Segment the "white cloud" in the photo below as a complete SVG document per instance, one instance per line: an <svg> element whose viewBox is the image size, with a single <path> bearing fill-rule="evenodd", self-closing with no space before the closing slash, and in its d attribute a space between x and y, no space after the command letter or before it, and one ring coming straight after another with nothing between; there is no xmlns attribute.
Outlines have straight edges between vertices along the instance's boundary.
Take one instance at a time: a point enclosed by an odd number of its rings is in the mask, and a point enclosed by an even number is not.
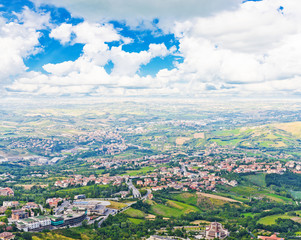
<svg viewBox="0 0 301 240"><path fill-rule="evenodd" d="M194 19L175 23L173 31L180 39L180 51L185 61L178 65L178 69L170 71L162 71L156 76L160 79L168 79L170 86L182 86L184 92L187 88L187 94L212 92L223 94L235 94L244 95L253 90L252 94L265 94L263 89L270 89L265 93L270 94L274 91L281 94L288 92L298 92L300 79L293 76L301 76L301 57L301 46L297 43L301 42L301 30L300 26L301 20L299 13L301 2L297 0L284 1L272 0L267 0L260 2L248 2L244 4L236 11L224 12L211 17ZM278 10L281 5L283 9L283 13ZM286 82L289 83L290 89L286 88ZM282 85L283 91L279 91ZM295 81L289 80L293 77Z"/></svg>
<svg viewBox="0 0 301 240"><path fill-rule="evenodd" d="M52 30L49 36L52 38L59 40L61 44L65 44L71 41L72 27L73 29L72 24L70 24L62 23L60 26Z"/></svg>
<svg viewBox="0 0 301 240"><path fill-rule="evenodd" d="M49 11L48 13L37 11L39 12L35 12L26 7L26 5L21 13L15 13L19 21L19 22L23 23L23 26L27 28L42 29L47 26L49 26L51 25L49 21L50 19L50 15Z"/></svg>
<svg viewBox="0 0 301 240"><path fill-rule="evenodd" d="M182 56L184 61L171 70L161 69L155 77L148 76L142 77L138 75L140 67L150 62L151 58L167 56L174 51L174 47L168 50L164 44L150 44L148 50L137 52L125 52L122 46L132 40L123 38L112 25L95 23L87 21L77 25L63 24L52 30L50 36L58 40L63 44L71 44L80 43L84 44L83 53L77 60L54 64L47 64L43 67L48 73L29 72L20 77L9 87L10 91L30 93L34 95L45 94L63 95L67 94L92 95L148 95L207 96L270 96L295 94L300 96L301 88L301 44L301 19L300 15L301 5L300 0L266 0L259 2L248 2L231 11L214 12L214 16L207 16L197 17L198 14L191 13L192 18L180 14L177 23L168 19L175 12L167 13L165 3L171 3L167 0L160 3L163 8L160 21L160 27L165 20L169 23L164 30L174 33L180 42L178 54ZM8 46L9 52L13 53L11 58L23 72L25 68L22 59L35 50L37 34L33 29L33 38L30 44L25 48ZM108 12L99 18L113 15L110 9L118 1L112 2L101 1L109 5L103 7ZM78 0L62 2L71 9L77 9L81 4ZM106 73L104 67L110 60L115 64L111 74ZM121 45L110 49L106 43L113 41L119 41ZM134 12L143 5L138 4L137 9L128 14L135 16ZM11 23L11 29L19 26L15 23ZM278 10L281 4L284 8L282 12ZM153 10L148 8L150 16ZM7 23L0 23L7 28ZM84 16L87 9L82 10ZM117 18L123 16L116 13ZM212 5L219 1L212 1ZM24 33L22 41L26 38ZM37 25L43 26L43 22ZM135 1L131 0L127 4Z"/></svg>
<svg viewBox="0 0 301 240"><path fill-rule="evenodd" d="M150 44L149 49L148 51L134 52L127 52L123 51L121 46L119 47L113 47L111 51L110 52L110 58L114 64L114 68L112 72L113 75L121 75L132 76L136 74L139 69L141 65L146 65L152 58L157 57L162 57L166 56L169 52L164 44Z"/></svg>
<svg viewBox="0 0 301 240"><path fill-rule="evenodd" d="M26 7L23 12L19 14L16 14L18 19L13 22L6 22L6 19L0 16L0 70L1 74L0 77L0 81L9 82L11 76L15 76L19 74L24 72L27 68L24 64L23 59L40 51L39 42L40 33L35 30L42 29L46 27L49 22L49 14L39 13L33 12Z"/></svg>
<svg viewBox="0 0 301 240"><path fill-rule="evenodd" d="M76 69L77 71L81 72L80 68L80 64L84 64L86 62L92 62L97 66L103 67L110 59L115 64L112 73L114 75L134 76L142 65L146 65L153 57L163 57L170 53L169 52L164 44L149 44L149 51L133 52L126 52L122 50L122 46L109 48L106 42L119 41L124 41L129 42L129 39L125 38L118 34L111 24L94 24L85 22L74 26L63 24L52 30L50 36L61 41L63 43L69 42L85 44L83 48L83 54L76 62L67 62L59 64L48 64L43 67L48 72L54 74L64 75L71 71ZM72 32L74 35L74 39L71 39Z"/></svg>
<svg viewBox="0 0 301 240"><path fill-rule="evenodd" d="M235 50L240 52L263 53L268 49L272 49L278 46L287 35L294 34L299 27L294 23L295 17L293 16L282 15L281 11L276 11L281 5L285 5L283 0L267 0L260 2L248 2L242 5L238 11L224 12L212 17L197 19L190 28L186 35L205 38L209 40L219 47Z"/></svg>
<svg viewBox="0 0 301 240"><path fill-rule="evenodd" d="M67 94L98 94L103 90L102 94L115 93L120 92L128 94L131 92L137 92L137 89L158 89L162 87L161 83L149 76L145 77L141 77L136 74L141 64L146 64L154 57L161 56L165 56L169 53L164 44L151 44L148 51L142 51L138 53L129 53L122 50L121 47L113 47L111 51L105 50L109 57L114 63L113 73L109 76L102 65L98 65L88 53L84 53L80 58L73 62L71 61L55 64L47 64L42 67L49 73L48 75L36 72L30 72L24 75L24 77L20 78L7 88L9 91L20 92L27 92L35 95L49 95L56 94L60 95Z"/></svg>

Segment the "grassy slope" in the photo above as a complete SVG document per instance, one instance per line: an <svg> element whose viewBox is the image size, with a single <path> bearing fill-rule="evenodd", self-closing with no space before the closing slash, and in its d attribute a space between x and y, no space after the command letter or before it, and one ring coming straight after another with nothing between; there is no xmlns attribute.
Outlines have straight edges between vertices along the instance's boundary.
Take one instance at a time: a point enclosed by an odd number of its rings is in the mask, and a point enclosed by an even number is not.
<svg viewBox="0 0 301 240"><path fill-rule="evenodd" d="M143 218L145 217L145 213L137 209L131 208L129 208L123 212L125 214L132 218Z"/></svg>
<svg viewBox="0 0 301 240"><path fill-rule="evenodd" d="M178 217L187 213L192 212L200 211L197 207L191 206L191 205L175 201L169 200L168 200L165 205L153 202L151 208L151 213L165 217Z"/></svg>
<svg viewBox="0 0 301 240"><path fill-rule="evenodd" d="M290 133L295 136L300 137L301 137L301 122L293 122L289 123L281 123L272 125L274 126L274 127Z"/></svg>
<svg viewBox="0 0 301 240"><path fill-rule="evenodd" d="M276 221L279 218L286 219L290 219L293 217L283 214L279 214L277 215L267 216L263 218L262 218L257 222L265 225L269 225L276 224L275 220Z"/></svg>
<svg viewBox="0 0 301 240"><path fill-rule="evenodd" d="M265 225L269 225L276 224L276 220L280 218L285 219L290 219L296 222L301 223L301 218L298 216L290 216L286 214L276 214L278 215L273 215L264 217L260 219L259 219L258 223L264 224ZM301 211L296 211L297 214L300 214Z"/></svg>
<svg viewBox="0 0 301 240"><path fill-rule="evenodd" d="M255 127L245 127L237 129L220 131L212 132L210 138L209 143L214 142L221 146L235 146L239 145L248 147L252 147L279 148L293 145L297 143L296 140L297 137L301 136L301 122L294 123L286 123L282 124L266 125Z"/></svg>

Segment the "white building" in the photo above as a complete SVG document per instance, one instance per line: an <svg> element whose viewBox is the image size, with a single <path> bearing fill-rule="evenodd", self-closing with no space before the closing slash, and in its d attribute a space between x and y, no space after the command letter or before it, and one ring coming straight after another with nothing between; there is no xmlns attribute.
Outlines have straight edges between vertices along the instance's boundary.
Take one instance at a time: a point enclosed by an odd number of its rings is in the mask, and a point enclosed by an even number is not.
<svg viewBox="0 0 301 240"><path fill-rule="evenodd" d="M28 218L20 220L16 223L18 229L25 231L25 232L44 227L51 225L51 220L49 217L45 216L35 216L37 217Z"/></svg>
<svg viewBox="0 0 301 240"><path fill-rule="evenodd" d="M17 221L17 226L20 230L24 230L26 232L31 230L36 229L40 227L40 223L38 221L31 218L25 218L27 219L23 219L18 222Z"/></svg>
<svg viewBox="0 0 301 240"><path fill-rule="evenodd" d="M41 228L42 227L51 225L51 219L49 217L45 216L37 216L32 218L39 222Z"/></svg>

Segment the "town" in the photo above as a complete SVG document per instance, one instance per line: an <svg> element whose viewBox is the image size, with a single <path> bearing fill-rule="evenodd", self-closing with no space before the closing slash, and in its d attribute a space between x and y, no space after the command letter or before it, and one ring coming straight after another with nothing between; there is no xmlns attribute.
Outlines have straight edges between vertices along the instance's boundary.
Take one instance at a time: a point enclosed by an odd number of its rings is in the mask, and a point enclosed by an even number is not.
<svg viewBox="0 0 301 240"><path fill-rule="evenodd" d="M63 110L48 110L56 112L52 124L44 124L43 110L38 117L30 118L16 130L13 126L16 116L12 117L3 131L0 140L0 236L5 239L32 239L36 240L52 238L91 239L166 239L285 239L298 235L301 228L301 183L300 145L298 131L300 123L292 121L300 116L298 111L292 111L291 115L281 114L287 109L273 106L277 111L273 114L262 111L262 118L250 118L248 114L236 114L236 122L229 116L227 107L217 114L210 111L210 106L206 111L210 118L199 119L199 115L204 113L205 105L195 112L190 112L185 115L176 115L174 120L169 119L168 114L158 117L158 110L149 106L147 114L140 118L138 114L118 114L123 111L140 110L138 105L122 106L101 106L108 109L116 108L118 113L94 115L82 109L79 117L77 111L71 110L67 116ZM164 112L165 106L155 106ZM46 132L46 136L41 136L38 132ZM248 106L241 107L243 113ZM70 121L72 126L65 122ZM29 135L28 128L32 129Z"/></svg>

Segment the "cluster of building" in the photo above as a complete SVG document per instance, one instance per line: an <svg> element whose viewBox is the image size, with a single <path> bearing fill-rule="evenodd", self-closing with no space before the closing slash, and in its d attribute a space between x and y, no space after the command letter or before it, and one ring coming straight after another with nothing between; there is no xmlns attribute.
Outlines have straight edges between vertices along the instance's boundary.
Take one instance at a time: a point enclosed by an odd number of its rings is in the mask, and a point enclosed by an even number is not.
<svg viewBox="0 0 301 240"><path fill-rule="evenodd" d="M65 145L71 142L68 140L64 140L56 138L49 139L31 138L26 139L26 141L17 140L13 138L11 140L10 146L12 149L19 148L27 149L32 151L36 153L40 153L44 155L51 155L54 151L55 153L55 148L60 145Z"/></svg>
<svg viewBox="0 0 301 240"><path fill-rule="evenodd" d="M300 162L293 161L289 161L285 164L285 168L286 167L292 171L292 172L296 173L301 174L301 166Z"/></svg>
<svg viewBox="0 0 301 240"><path fill-rule="evenodd" d="M54 185L57 187L65 188L70 186L74 186L78 185L85 186L90 182L92 183L104 185L108 184L113 183L113 185L120 185L124 180L124 178L120 176L105 176L97 177L93 175L91 175L88 177L87 177L80 175L74 175L72 178L56 181Z"/></svg>
<svg viewBox="0 0 301 240"><path fill-rule="evenodd" d="M26 232L29 231L41 231L45 229L51 229L63 227L68 226L76 225L80 223L87 218L87 215L92 216L100 216L104 215L107 210L106 206L110 204L109 202L105 202L101 201L81 199L77 200L71 203L67 201L64 206L58 206L54 209L55 215L42 215L34 214L31 210L35 208L39 208L39 205L32 202L29 202L22 206L21 209L18 202L4 202L5 208L10 207L18 208L13 210L10 218L8 219L10 223L15 223L18 229ZM64 200L60 198L52 198L46 200L50 204L56 205L55 203Z"/></svg>
<svg viewBox="0 0 301 240"><path fill-rule="evenodd" d="M228 185L233 187L238 184L236 180L228 180L208 171L199 171L190 167L183 165L182 168L178 167L169 167L171 168L163 167L158 170L158 171L145 176L141 176L139 180L135 183L139 186L148 187L152 187L153 191L161 190L168 187L177 189L181 189L182 191L186 191L190 188L196 190L203 190L201 189L211 190L215 189L217 184Z"/></svg>
<svg viewBox="0 0 301 240"><path fill-rule="evenodd" d="M204 239L208 240L219 239L223 239L227 238L230 234L230 232L226 229L224 227L221 223L217 222L213 222L203 230L199 231L198 235L195 236L196 239ZM172 240L181 239L179 238L167 237L163 236L153 235L151 237L146 240ZM185 227L184 227L185 229L187 228Z"/></svg>
<svg viewBox="0 0 301 240"><path fill-rule="evenodd" d="M279 161L271 162L271 163L263 161L258 161L258 159L254 157L228 157L222 160L221 157L203 156L204 159L201 161L195 160L189 161L184 164L197 167L200 169L207 171L219 172L223 171L239 173L259 172L274 173L281 173L287 170L286 166L285 166Z"/></svg>
<svg viewBox="0 0 301 240"><path fill-rule="evenodd" d="M11 173L2 173L4 174L0 174L0 179L1 181L6 180L10 180L15 178L15 176L10 174ZM0 163L4 161L4 159L2 159L1 158Z"/></svg>
<svg viewBox="0 0 301 240"><path fill-rule="evenodd" d="M30 162L30 165L33 166L39 166L44 165L57 163L56 162L61 159L60 157L56 157L52 158L44 157L36 155L31 155L33 156L28 156L6 157L0 160L0 162L21 162L26 161Z"/></svg>
<svg viewBox="0 0 301 240"><path fill-rule="evenodd" d="M129 167L135 166L139 166L149 163L141 161L145 158L124 159L113 159L115 160L104 158L90 158L86 160L89 163L93 163L95 164L91 165L91 168L100 169L98 168L112 169L116 169L124 165L131 164L127 166Z"/></svg>
<svg viewBox="0 0 301 240"><path fill-rule="evenodd" d="M239 154L230 157L224 158L219 155L215 156L210 155L210 147L207 153L205 150L202 156L202 160L197 158L194 160L185 160L180 161L180 166L162 167L150 174L144 176L140 176L140 180L136 182L137 185L145 187L151 187L155 191L170 187L177 189L188 190L188 189L203 190L214 190L218 184L234 187L238 184L236 180L231 180L218 176L221 171L239 173L261 172L281 174L289 169L296 172L301 171L301 166L299 163L292 161L284 164L279 161L273 162L258 161L257 157L252 157L240 156ZM95 168L103 167L107 169L113 168L117 168L120 166L142 166L153 165L164 162L168 162L172 159L166 155L155 155L137 159L114 160L102 159L89 159L88 162L97 163L91 166ZM108 184L113 182L114 185L120 185L124 180L124 178L120 176L111 177L107 175L98 178L93 175L86 177L79 175L77 175L71 178L55 182L55 186L65 188L69 186L76 185L84 186L91 182L98 184Z"/></svg>
<svg viewBox="0 0 301 240"><path fill-rule="evenodd" d="M72 214L61 216L56 216L48 215L50 216L41 215L37 216L29 217L28 212L25 211L21 209L22 210L13 210L12 217L9 221L16 224L17 228L26 232L29 231L41 231L45 229L53 229L56 227L62 227L70 225L74 225L79 223L83 221L86 217L86 213L76 214Z"/></svg>
<svg viewBox="0 0 301 240"><path fill-rule="evenodd" d="M90 132L84 135L80 135L77 139L78 143L82 142L86 142L93 141L102 142L105 140L111 140L111 142L116 142L120 141L122 142L124 141L122 136L117 132L115 131L97 130L96 131Z"/></svg>

